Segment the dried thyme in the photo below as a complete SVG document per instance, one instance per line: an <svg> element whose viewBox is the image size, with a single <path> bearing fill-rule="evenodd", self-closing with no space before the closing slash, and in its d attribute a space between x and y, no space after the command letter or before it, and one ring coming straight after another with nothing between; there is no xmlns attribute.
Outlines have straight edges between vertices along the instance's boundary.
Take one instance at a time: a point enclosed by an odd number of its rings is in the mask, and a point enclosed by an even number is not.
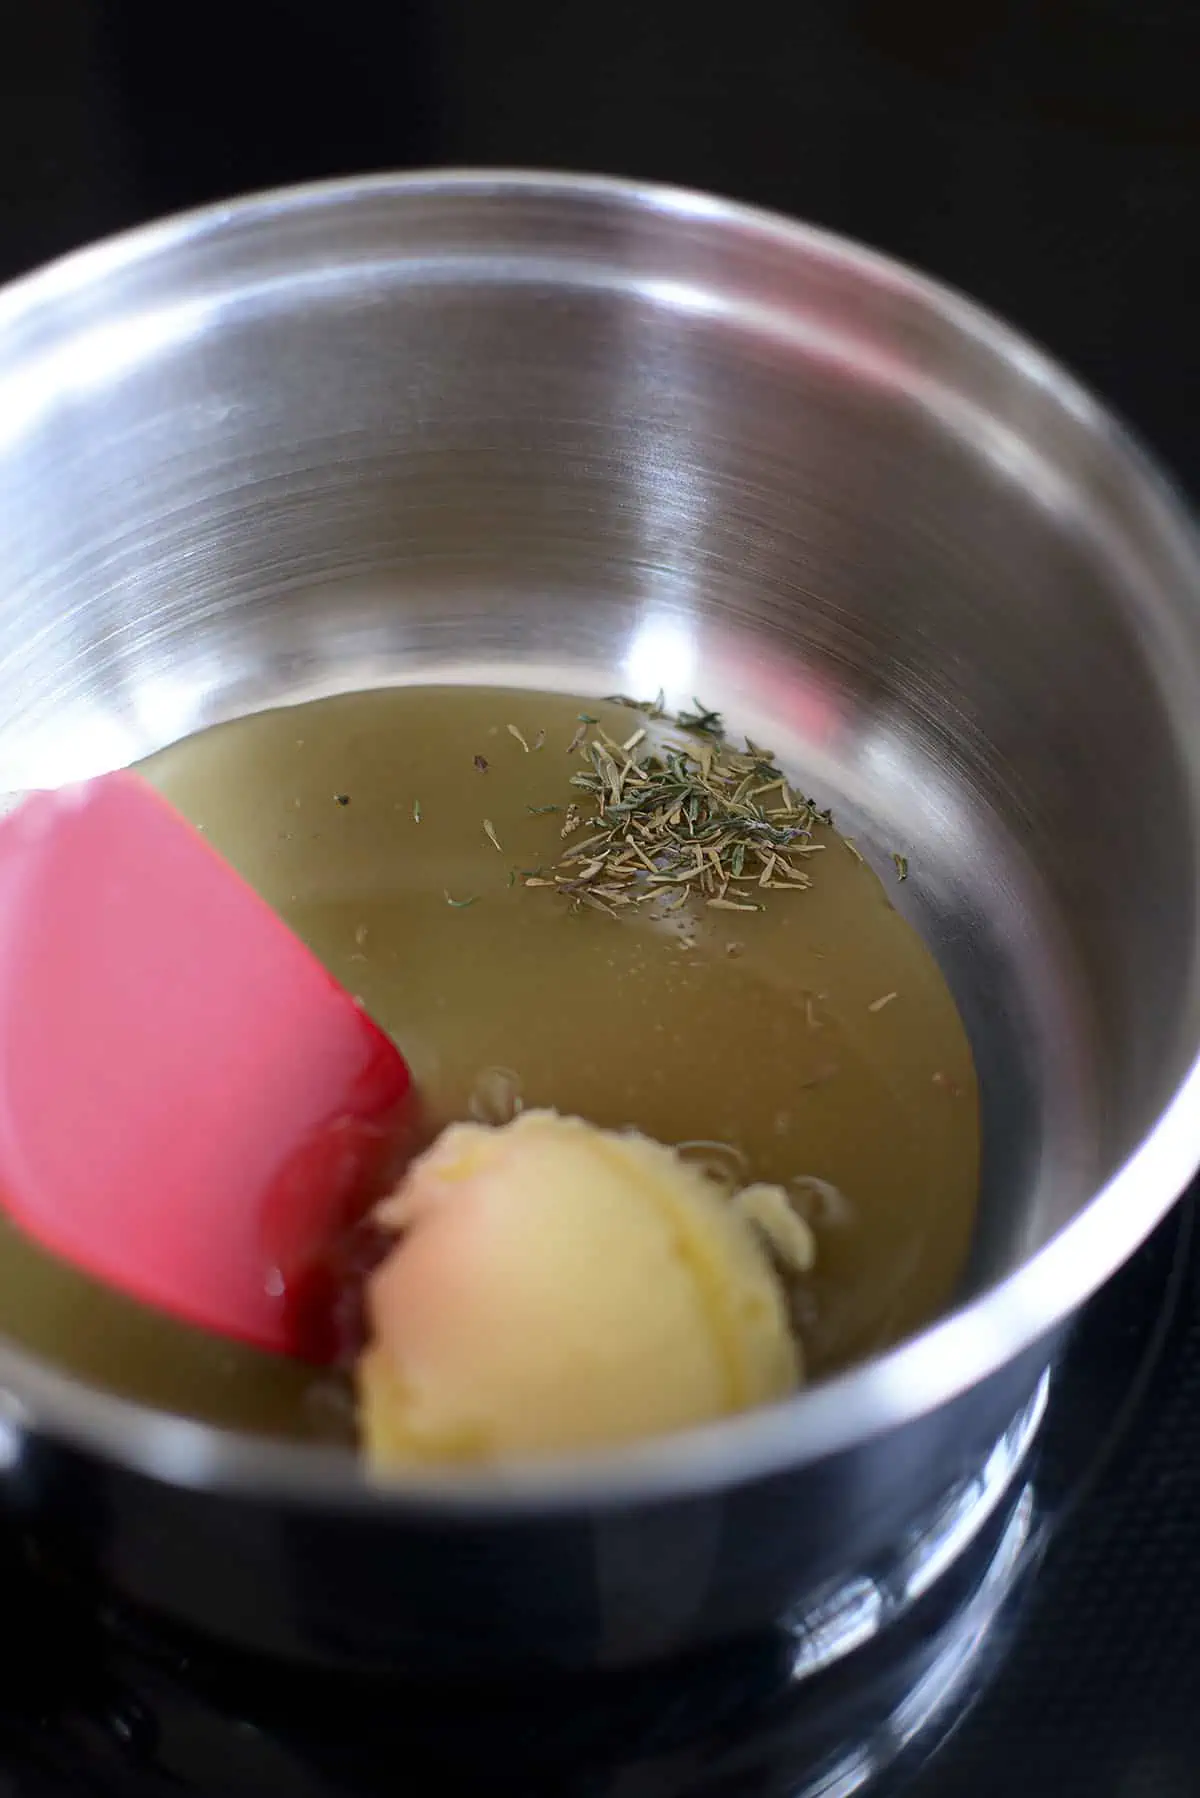
<svg viewBox="0 0 1200 1798"><path fill-rule="evenodd" d="M721 714L702 705L700 701L693 698L694 711L679 713L676 721L680 728L713 737L719 741L725 734ZM754 746L747 740L747 748L753 750Z"/></svg>
<svg viewBox="0 0 1200 1798"><path fill-rule="evenodd" d="M831 825L831 815L792 791L772 752L748 739L740 749L727 738L721 714L695 700L691 710L669 717L662 694L650 706L618 694L609 699L684 734L653 741L644 725L614 737L586 712L567 750L584 764L568 778L576 796L567 807L560 834L563 839L579 834L552 868L526 871L525 885L555 887L568 901L614 915L631 906L654 901L665 914L694 899L721 911L762 910L760 891L802 891L812 884L804 859L826 846L812 840L816 829ZM527 807L532 814L562 808Z"/></svg>

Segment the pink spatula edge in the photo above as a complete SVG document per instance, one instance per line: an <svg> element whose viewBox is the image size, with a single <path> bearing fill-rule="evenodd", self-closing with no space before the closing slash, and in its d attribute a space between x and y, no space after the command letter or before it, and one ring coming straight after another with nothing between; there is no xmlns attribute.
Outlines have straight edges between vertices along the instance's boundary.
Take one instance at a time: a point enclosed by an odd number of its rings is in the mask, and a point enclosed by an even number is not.
<svg viewBox="0 0 1200 1798"><path fill-rule="evenodd" d="M412 1106L409 1071L392 1043L238 874L141 777L123 772L27 799L0 822L0 1204L31 1237L91 1275L189 1323L271 1350L322 1362L334 1353L325 1280L331 1246L382 1188Z"/></svg>

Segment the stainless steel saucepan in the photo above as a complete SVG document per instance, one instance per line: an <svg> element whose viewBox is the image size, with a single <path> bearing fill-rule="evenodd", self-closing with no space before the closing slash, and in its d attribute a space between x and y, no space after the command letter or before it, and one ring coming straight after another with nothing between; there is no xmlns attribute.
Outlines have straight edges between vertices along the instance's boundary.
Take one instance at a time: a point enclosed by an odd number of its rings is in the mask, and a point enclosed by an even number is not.
<svg viewBox="0 0 1200 1798"><path fill-rule="evenodd" d="M347 1456L219 1432L88 1389L10 1339L0 1347L4 1489L48 1542L129 1600L247 1646L330 1661L471 1674L638 1663L731 1636L846 1590L875 1566L901 1567L910 1594L969 1493L982 1515L1017 1464L1070 1316L1143 1240L1200 1162L1200 557L1179 502L1102 409L1034 348L960 298L864 250L797 225L692 194L541 175L434 174L310 187L220 206L89 249L0 293L0 791L54 783L128 760L204 724L290 698L413 677L701 693L737 718L763 723L876 846L907 845L912 876L899 892L942 959L973 1038L985 1103L982 1213L968 1287L954 1313L912 1341L773 1410L593 1464L433 1482L418 1493L373 1489Z"/></svg>

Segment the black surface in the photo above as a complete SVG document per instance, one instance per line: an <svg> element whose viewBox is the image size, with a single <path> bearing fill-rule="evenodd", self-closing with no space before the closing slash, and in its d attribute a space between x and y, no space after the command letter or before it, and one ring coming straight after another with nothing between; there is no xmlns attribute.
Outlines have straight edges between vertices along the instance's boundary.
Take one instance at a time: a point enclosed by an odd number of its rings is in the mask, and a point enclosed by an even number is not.
<svg viewBox="0 0 1200 1798"><path fill-rule="evenodd" d="M997 1798L1118 1794L1123 1798L1190 1798L1200 1791L1200 1401L1200 1263L1194 1247L1180 1306L1162 1356L1110 1466L1061 1518L1022 1615L1000 1645L991 1676L976 1707L914 1782L910 1798ZM1127 1349L1119 1309L1089 1339L1090 1362L1071 1395L1083 1406L1099 1404ZM1136 1328L1136 1268L1124 1276L1127 1327ZM1076 1421L1083 1433L1099 1422L1095 1410Z"/></svg>
<svg viewBox="0 0 1200 1798"><path fill-rule="evenodd" d="M1024 1478L962 1558L902 1620L831 1668L800 1682L793 1675L802 1636L784 1628L680 1668L494 1693L307 1674L165 1633L110 1603L97 1603L10 1533L1 1550L6 1632L23 1650L0 1690L0 1791L52 1798L83 1792L158 1798L181 1792L200 1798L379 1798L400 1788L419 1798L467 1798L486 1789L498 1798L735 1798L833 1798L837 1770L872 1765L883 1795L1095 1793L1115 1771L1123 1794L1149 1765L1153 1795L1191 1792L1200 1739L1193 1703L1196 1577L1161 1530L1147 1530L1147 1470L1167 1463L1194 1400L1200 1349L1200 1262L1190 1201L1087 1311L1054 1377L1044 1428ZM1132 1599L1149 1619L1174 1606L1171 1640L1130 1634ZM1012 1541L1024 1541L1011 1578L980 1585ZM1193 1499L1200 1478L1184 1469L1179 1497Z"/></svg>
<svg viewBox="0 0 1200 1798"><path fill-rule="evenodd" d="M1200 489L1200 361L1194 344L1200 285L1200 110L1194 96L1200 28L1196 0L818 0L700 10L679 0L477 0L316 4L316 0L0 0L0 275L8 276L97 235L164 211L260 185L367 168L471 163L574 167L682 181L792 212L871 241L965 288L1037 337L1121 409L1194 494ZM1200 1783L1200 1289L1192 1272L1181 1321L1120 1459L1062 1528L1024 1598L993 1634L991 1678L950 1741L926 1764L920 1742L901 1769L917 1797L1190 1798ZM303 1795L407 1788L386 1778L382 1750L407 1742L400 1699L388 1732L322 1733L323 1699L228 1666L200 1671L115 1642L13 1564L5 1632L29 1647L0 1719L0 1793L256 1791ZM578 1715L541 1728L541 1772L523 1782L521 1752L538 1733L519 1709L439 1721L443 1739L479 1749L475 1788L654 1797L649 1773L622 1774L604 1740L670 1756L685 1790L786 1790L696 1742L696 1710L750 1740L779 1676L777 1643L698 1674L685 1693L593 1696L589 1736ZM1163 1272L1161 1246L1106 1300L1047 1443L1042 1488L1061 1498L1083 1467L1137 1358ZM458 1789L444 1764L420 1790Z"/></svg>

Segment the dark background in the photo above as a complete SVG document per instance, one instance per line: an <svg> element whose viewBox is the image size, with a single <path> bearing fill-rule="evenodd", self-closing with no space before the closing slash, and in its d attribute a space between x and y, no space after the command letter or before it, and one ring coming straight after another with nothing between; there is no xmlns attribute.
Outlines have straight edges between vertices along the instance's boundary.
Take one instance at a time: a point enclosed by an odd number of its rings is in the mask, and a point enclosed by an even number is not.
<svg viewBox="0 0 1200 1798"><path fill-rule="evenodd" d="M1121 410L1194 494L1200 492L1200 0L737 0L706 12L677 0L536 0L329 0L0 0L0 277L5 278L83 241L157 214L263 185L367 169L454 164L552 166L682 182L789 212L867 240L967 290L1039 339ZM1191 1798L1200 1788L1200 1303L1195 1291L1132 1468L1093 1499L1052 1555L1002 1676L920 1787L938 1798Z"/></svg>
<svg viewBox="0 0 1200 1798"><path fill-rule="evenodd" d="M371 168L467 163L554 166L684 182L790 212L867 240L961 286L1039 338L1126 414L1194 489L1200 481L1200 385L1192 331L1200 283L1197 206L1200 189L1200 5L1192 0L750 0L703 8L676 0L203 0L0 0L0 272L7 273L134 220L257 186Z"/></svg>

